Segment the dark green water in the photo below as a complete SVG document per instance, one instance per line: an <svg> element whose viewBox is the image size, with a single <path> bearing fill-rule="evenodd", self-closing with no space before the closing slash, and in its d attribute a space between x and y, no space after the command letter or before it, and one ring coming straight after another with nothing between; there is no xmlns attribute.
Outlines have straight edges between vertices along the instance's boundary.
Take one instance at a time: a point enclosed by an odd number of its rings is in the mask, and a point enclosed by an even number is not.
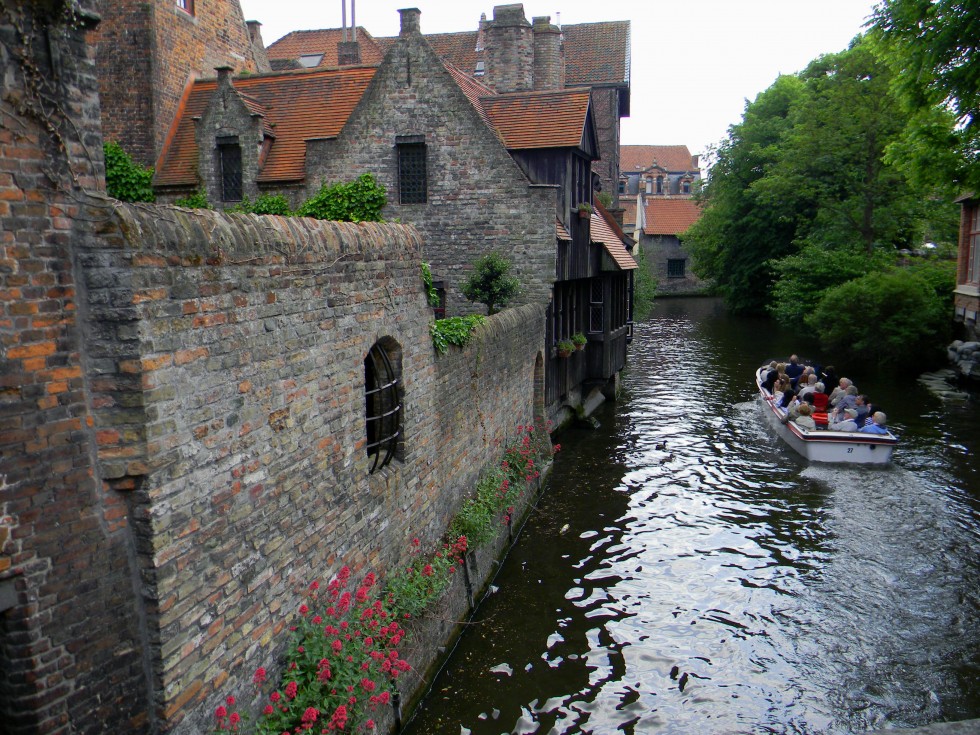
<svg viewBox="0 0 980 735"><path fill-rule="evenodd" d="M599 411L600 429L566 431L547 493L533 513L474 621L408 730L413 735L444 733L848 733L980 717L980 474L976 460L980 431L975 402L944 402L919 385L889 381L879 376L855 376L861 389L884 406L903 442L890 469L867 469L809 466L768 432L755 403L751 372L765 360L790 354L815 355L815 350L765 321L729 318L714 299L661 301L651 321L637 326L622 400Z"/></svg>

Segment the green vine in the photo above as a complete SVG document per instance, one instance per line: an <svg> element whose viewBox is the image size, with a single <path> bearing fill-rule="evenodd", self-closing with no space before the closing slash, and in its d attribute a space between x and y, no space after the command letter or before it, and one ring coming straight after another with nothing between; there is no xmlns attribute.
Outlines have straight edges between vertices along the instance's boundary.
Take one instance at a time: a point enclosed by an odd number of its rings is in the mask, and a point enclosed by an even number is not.
<svg viewBox="0 0 980 735"><path fill-rule="evenodd" d="M428 263L422 261L421 266L423 282L426 290L428 305L434 308L440 306L440 301L438 293L434 286L432 276L431 269Z"/></svg>
<svg viewBox="0 0 980 735"><path fill-rule="evenodd" d="M363 174L352 182L335 184L330 186L323 182L319 192L304 202L297 211L296 215L326 220L358 222L367 221L382 222L381 211L387 202L386 189L370 174Z"/></svg>
<svg viewBox="0 0 980 735"><path fill-rule="evenodd" d="M152 184L154 172L152 168L142 166L134 161L129 154L125 152L117 142L111 141L103 144L106 172L106 188L109 195L121 201L128 202L155 202L155 196Z"/></svg>
<svg viewBox="0 0 980 735"><path fill-rule="evenodd" d="M430 325L430 334L433 340L433 345L439 354L445 354L450 344L463 347L471 340L473 331L476 327L486 321L486 317L481 315L469 315L436 320Z"/></svg>
<svg viewBox="0 0 980 735"><path fill-rule="evenodd" d="M185 197L175 200L174 205L194 209L213 209L208 200L206 195L203 191L199 190Z"/></svg>
<svg viewBox="0 0 980 735"><path fill-rule="evenodd" d="M261 215L271 215L290 216L293 214L288 201L284 195L280 194L261 194L253 203L246 195L237 206L228 210L230 212L236 212L249 213Z"/></svg>

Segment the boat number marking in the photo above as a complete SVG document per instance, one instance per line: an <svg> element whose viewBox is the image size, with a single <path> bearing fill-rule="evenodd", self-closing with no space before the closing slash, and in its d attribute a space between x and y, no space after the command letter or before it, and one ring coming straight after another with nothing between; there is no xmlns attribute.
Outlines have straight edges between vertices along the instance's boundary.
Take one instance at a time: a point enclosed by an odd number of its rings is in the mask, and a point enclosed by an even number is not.
<svg viewBox="0 0 980 735"><path fill-rule="evenodd" d="M853 453L853 447L850 447L846 449L848 454Z"/></svg>

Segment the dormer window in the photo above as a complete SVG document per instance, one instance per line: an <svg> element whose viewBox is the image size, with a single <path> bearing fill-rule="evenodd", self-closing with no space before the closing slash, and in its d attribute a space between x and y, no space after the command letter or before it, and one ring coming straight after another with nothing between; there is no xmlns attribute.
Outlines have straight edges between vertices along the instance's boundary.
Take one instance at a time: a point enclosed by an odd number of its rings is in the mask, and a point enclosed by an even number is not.
<svg viewBox="0 0 980 735"><path fill-rule="evenodd" d="M691 180L684 180L682 183L682 193L687 194L691 193Z"/></svg>
<svg viewBox="0 0 980 735"><path fill-rule="evenodd" d="M656 194L660 195L664 194L664 179L662 176L658 176L656 180Z"/></svg>
<svg viewBox="0 0 980 735"><path fill-rule="evenodd" d="M485 63L482 59L476 62L474 75L481 76L485 74Z"/></svg>
<svg viewBox="0 0 980 735"><path fill-rule="evenodd" d="M304 54L299 57L299 64L304 68L316 68L321 62L324 54Z"/></svg>
<svg viewBox="0 0 980 735"><path fill-rule="evenodd" d="M647 194L653 194L653 180L649 177L645 179L646 191Z"/></svg>

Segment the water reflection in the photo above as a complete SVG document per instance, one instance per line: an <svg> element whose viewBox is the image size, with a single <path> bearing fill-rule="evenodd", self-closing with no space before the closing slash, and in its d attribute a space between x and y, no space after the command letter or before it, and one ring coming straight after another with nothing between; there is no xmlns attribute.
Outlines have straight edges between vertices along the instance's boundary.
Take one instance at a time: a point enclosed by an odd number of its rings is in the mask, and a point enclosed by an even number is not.
<svg viewBox="0 0 980 735"><path fill-rule="evenodd" d="M652 321L638 327L623 401L600 412L601 430L568 432L550 487L497 579L498 592L486 602L411 729L412 733L693 733L844 733L979 716L980 570L973 550L978 540L978 484L972 454L980 431L969 408L949 409L915 387L875 383L875 391L904 435L896 466L882 471L809 467L767 432L747 385L752 368L770 356L811 349L757 322L729 319L712 300L663 302ZM945 452L952 438L960 451Z"/></svg>

